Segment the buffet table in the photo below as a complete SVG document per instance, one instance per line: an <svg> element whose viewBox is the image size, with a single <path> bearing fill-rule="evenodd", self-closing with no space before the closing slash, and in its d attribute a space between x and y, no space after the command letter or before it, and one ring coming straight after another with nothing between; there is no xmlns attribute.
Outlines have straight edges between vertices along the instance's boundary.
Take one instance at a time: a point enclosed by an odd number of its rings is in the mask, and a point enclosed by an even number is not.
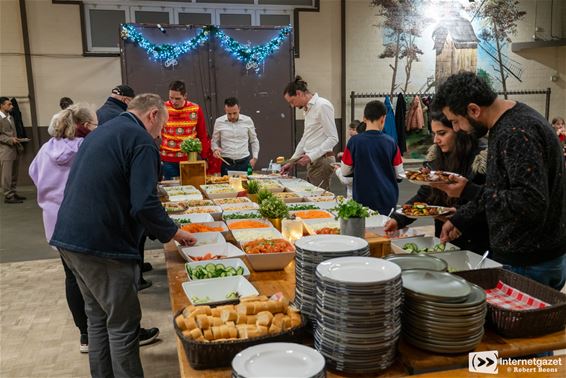
<svg viewBox="0 0 566 378"><path fill-rule="evenodd" d="M464 368L468 363L468 354L449 355L445 354L435 354L421 350L406 343L401 338L398 360L387 370L378 376L383 377L397 377L426 372ZM566 349L566 331L559 332L536 338L516 339L510 339L504 338L487 329L481 343L476 350L498 350L500 358L522 356L560 349ZM173 244L167 244L164 251L167 269L172 314L190 304L188 299L184 293L181 284L186 281L185 262ZM290 263L283 271L255 272L250 275L250 280L260 293L268 295L279 292L290 298L294 298L295 276L295 268L294 263ZM178 354L181 376L188 377L218 378L231 376L231 371L229 367L217 369L203 370L195 370L190 367L181 343L177 338ZM378 257L389 252L388 239L380 238L369 238L372 255ZM342 377L346 376L339 373L328 371L326 377Z"/></svg>

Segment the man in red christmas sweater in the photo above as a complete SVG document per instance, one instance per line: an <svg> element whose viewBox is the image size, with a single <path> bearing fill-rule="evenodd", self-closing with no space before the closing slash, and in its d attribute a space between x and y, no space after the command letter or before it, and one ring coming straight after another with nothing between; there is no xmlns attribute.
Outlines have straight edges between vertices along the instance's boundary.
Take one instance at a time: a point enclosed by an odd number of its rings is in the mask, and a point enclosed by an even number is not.
<svg viewBox="0 0 566 378"><path fill-rule="evenodd" d="M161 144L160 149L161 159L163 163L163 174L165 181L180 176L179 162L187 160L187 156L180 148L182 142L187 139L192 138L196 138L200 139L202 146L201 157L206 160L210 155L210 141L208 137L207 132L204 115L200 106L187 100L187 93L185 83L181 81L173 81L169 86L169 100L165 104L169 114L169 119L161 134Z"/></svg>

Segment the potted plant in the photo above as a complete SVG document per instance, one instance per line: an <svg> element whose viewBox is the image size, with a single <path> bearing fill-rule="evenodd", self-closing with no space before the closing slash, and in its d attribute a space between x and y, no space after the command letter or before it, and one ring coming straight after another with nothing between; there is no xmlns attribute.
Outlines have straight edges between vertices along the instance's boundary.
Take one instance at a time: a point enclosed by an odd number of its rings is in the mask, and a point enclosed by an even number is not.
<svg viewBox="0 0 566 378"><path fill-rule="evenodd" d="M351 199L346 201L342 199L338 203L336 207L332 209L337 215L336 219L340 219L340 234L345 235L354 236L364 238L365 234L365 218L370 217L370 209Z"/></svg>
<svg viewBox="0 0 566 378"><path fill-rule="evenodd" d="M261 206L261 204L265 199L269 198L274 197L273 193L270 191L264 188L262 188L258 191L257 196L258 202Z"/></svg>
<svg viewBox="0 0 566 378"><path fill-rule="evenodd" d="M289 216L288 209L285 203L280 199L274 196L270 196L262 201L260 204L259 212L261 216L268 219L272 223L274 227L281 231L281 223L282 219Z"/></svg>
<svg viewBox="0 0 566 378"><path fill-rule="evenodd" d="M258 193L260 190L260 186L258 181L256 180L248 180L247 186L247 190L248 196L252 201L258 203Z"/></svg>
<svg viewBox="0 0 566 378"><path fill-rule="evenodd" d="M198 155L202 150L202 145L201 141L197 138L191 138L187 139L182 142L180 147L182 152L186 153L188 156L188 161L197 161Z"/></svg>

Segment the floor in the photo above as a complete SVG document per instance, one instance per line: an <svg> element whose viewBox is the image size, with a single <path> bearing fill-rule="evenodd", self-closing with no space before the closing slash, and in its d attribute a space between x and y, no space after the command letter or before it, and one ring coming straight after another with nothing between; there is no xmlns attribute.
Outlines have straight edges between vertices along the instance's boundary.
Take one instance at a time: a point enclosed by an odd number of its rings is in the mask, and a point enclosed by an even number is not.
<svg viewBox="0 0 566 378"><path fill-rule="evenodd" d="M35 187L21 187L18 193L29 198L23 204L7 205L0 201L0 378L27 377L89 377L88 356L79 352L79 336L66 304L64 286L64 273L57 252L49 247L45 240L41 212L35 200ZM149 241L146 245L146 261L151 262L154 267L153 271L145 274L145 278L153 281L152 287L140 293L143 314L142 327L159 327L161 339L158 343L140 348L146 377L175 377L179 376L175 336L173 330L167 281L161 244ZM404 201L414 193L416 187L408 183L401 185L400 201ZM344 192L343 188L334 183L332 189L337 192ZM425 221L420 221L415 225L426 225Z"/></svg>

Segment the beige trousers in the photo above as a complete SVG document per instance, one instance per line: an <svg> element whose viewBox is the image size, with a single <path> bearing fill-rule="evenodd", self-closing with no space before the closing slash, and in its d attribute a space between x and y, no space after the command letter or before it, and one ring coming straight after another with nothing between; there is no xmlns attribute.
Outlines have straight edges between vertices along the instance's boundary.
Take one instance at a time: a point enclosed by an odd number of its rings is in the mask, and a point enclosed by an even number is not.
<svg viewBox="0 0 566 378"><path fill-rule="evenodd" d="M16 186L18 174L19 159L14 160L4 160L0 161L1 173L1 184L3 192L5 198L9 198L13 196L16 192Z"/></svg>
<svg viewBox="0 0 566 378"><path fill-rule="evenodd" d="M329 190L330 179L334 172L334 167L332 166L336 161L334 156L328 157L324 156L317 159L307 166L307 180L312 184L320 187L326 190Z"/></svg>

